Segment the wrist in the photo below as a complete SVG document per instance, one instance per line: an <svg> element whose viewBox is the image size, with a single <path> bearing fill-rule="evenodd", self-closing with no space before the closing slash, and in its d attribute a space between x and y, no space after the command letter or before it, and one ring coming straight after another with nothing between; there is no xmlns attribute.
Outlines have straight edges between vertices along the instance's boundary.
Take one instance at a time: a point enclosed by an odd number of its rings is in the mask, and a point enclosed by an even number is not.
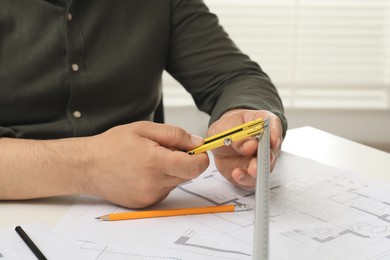
<svg viewBox="0 0 390 260"><path fill-rule="evenodd" d="M84 194L88 193L88 174L90 170L92 162L91 154L88 150L89 145L88 144L89 137L80 137L78 138L63 139L52 141L48 141L49 143L48 147L52 152L52 159L55 163L57 170L60 175L64 194Z"/></svg>

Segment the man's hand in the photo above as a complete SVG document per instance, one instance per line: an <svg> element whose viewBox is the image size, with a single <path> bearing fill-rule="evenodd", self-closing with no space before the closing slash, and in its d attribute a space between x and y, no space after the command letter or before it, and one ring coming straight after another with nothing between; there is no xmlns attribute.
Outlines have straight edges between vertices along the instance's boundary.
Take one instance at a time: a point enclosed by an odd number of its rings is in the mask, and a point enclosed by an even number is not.
<svg viewBox="0 0 390 260"><path fill-rule="evenodd" d="M206 154L190 155L185 152L202 144L202 138L192 136L180 128L166 125L147 122L137 122L132 124L115 127L102 134L93 137L90 148L94 160L87 174L86 192L102 197L114 203L132 208L145 207L163 200L177 185L197 177L207 168L209 162Z"/></svg>
<svg viewBox="0 0 390 260"><path fill-rule="evenodd" d="M209 163L207 154L189 155L185 151L193 149L204 142L201 138L192 136L182 129L177 127L147 122L138 122L129 124L118 126L96 136L60 139L56 140L29 140L9 138L0 138L0 193L0 200L26 199L73 194L90 194L99 196L109 201L126 207L135 208L145 207L163 200L177 185L194 178L201 174L207 167Z"/></svg>
<svg viewBox="0 0 390 260"><path fill-rule="evenodd" d="M229 146L225 146L212 150L217 168L221 172L223 176L231 182L239 186L246 188L254 188L257 169L257 160L256 156L257 150L257 140L251 137L234 142ZM226 113L218 120L211 125L208 131L208 137L237 126L254 120L260 118L268 118L270 126L271 169L271 172L275 164L277 158L280 152L282 141L282 127L280 119L274 114L268 111L260 110L243 110L233 110Z"/></svg>

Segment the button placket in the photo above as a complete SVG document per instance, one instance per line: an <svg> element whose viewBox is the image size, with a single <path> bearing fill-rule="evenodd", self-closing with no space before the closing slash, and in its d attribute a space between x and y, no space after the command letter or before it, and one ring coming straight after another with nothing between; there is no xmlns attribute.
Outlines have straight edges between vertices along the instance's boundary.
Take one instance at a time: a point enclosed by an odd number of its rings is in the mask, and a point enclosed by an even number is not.
<svg viewBox="0 0 390 260"><path fill-rule="evenodd" d="M83 43L82 34L78 33L79 29L79 25L72 12L69 9L65 16L66 24L66 38L67 42L66 44L68 53L67 58L68 69L69 71L70 97L67 108L70 121L73 127L74 135L76 136L86 134L90 129L86 106L87 100L85 100L86 93L86 87L88 83L86 80L85 69L83 61Z"/></svg>

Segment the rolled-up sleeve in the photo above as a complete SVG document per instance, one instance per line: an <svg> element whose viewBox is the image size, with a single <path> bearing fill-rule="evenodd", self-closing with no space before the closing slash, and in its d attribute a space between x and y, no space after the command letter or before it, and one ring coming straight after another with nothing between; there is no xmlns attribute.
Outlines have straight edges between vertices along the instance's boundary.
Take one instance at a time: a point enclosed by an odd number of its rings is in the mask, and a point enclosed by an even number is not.
<svg viewBox="0 0 390 260"><path fill-rule="evenodd" d="M11 129L3 127L0 126L0 138L3 137L16 137L16 136L15 132Z"/></svg>
<svg viewBox="0 0 390 260"><path fill-rule="evenodd" d="M214 122L226 111L237 108L260 109L270 111L279 116L282 122L284 135L287 128L287 121L284 115L284 108L278 92L268 76L263 71L258 64L242 53L219 24L218 19L214 14L210 13L206 5L200 0L178 0L173 2L172 11L172 25L170 53L167 65L167 71L182 84L193 97L196 104L199 109L211 115L210 123Z"/></svg>

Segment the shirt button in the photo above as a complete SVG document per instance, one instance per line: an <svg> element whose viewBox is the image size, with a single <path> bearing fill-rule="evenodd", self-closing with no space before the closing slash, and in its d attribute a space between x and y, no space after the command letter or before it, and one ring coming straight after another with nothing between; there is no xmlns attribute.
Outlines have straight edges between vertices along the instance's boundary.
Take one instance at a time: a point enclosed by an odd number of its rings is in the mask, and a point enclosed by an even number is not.
<svg viewBox="0 0 390 260"><path fill-rule="evenodd" d="M71 66L72 70L76 72L77 71L79 70L79 66L76 64L72 64Z"/></svg>
<svg viewBox="0 0 390 260"><path fill-rule="evenodd" d="M75 111L74 110L73 115L75 118L80 118L81 116L81 112L79 111Z"/></svg>
<svg viewBox="0 0 390 260"><path fill-rule="evenodd" d="M72 17L73 18L71 13L68 13L67 15L67 19L68 21L72 21Z"/></svg>

